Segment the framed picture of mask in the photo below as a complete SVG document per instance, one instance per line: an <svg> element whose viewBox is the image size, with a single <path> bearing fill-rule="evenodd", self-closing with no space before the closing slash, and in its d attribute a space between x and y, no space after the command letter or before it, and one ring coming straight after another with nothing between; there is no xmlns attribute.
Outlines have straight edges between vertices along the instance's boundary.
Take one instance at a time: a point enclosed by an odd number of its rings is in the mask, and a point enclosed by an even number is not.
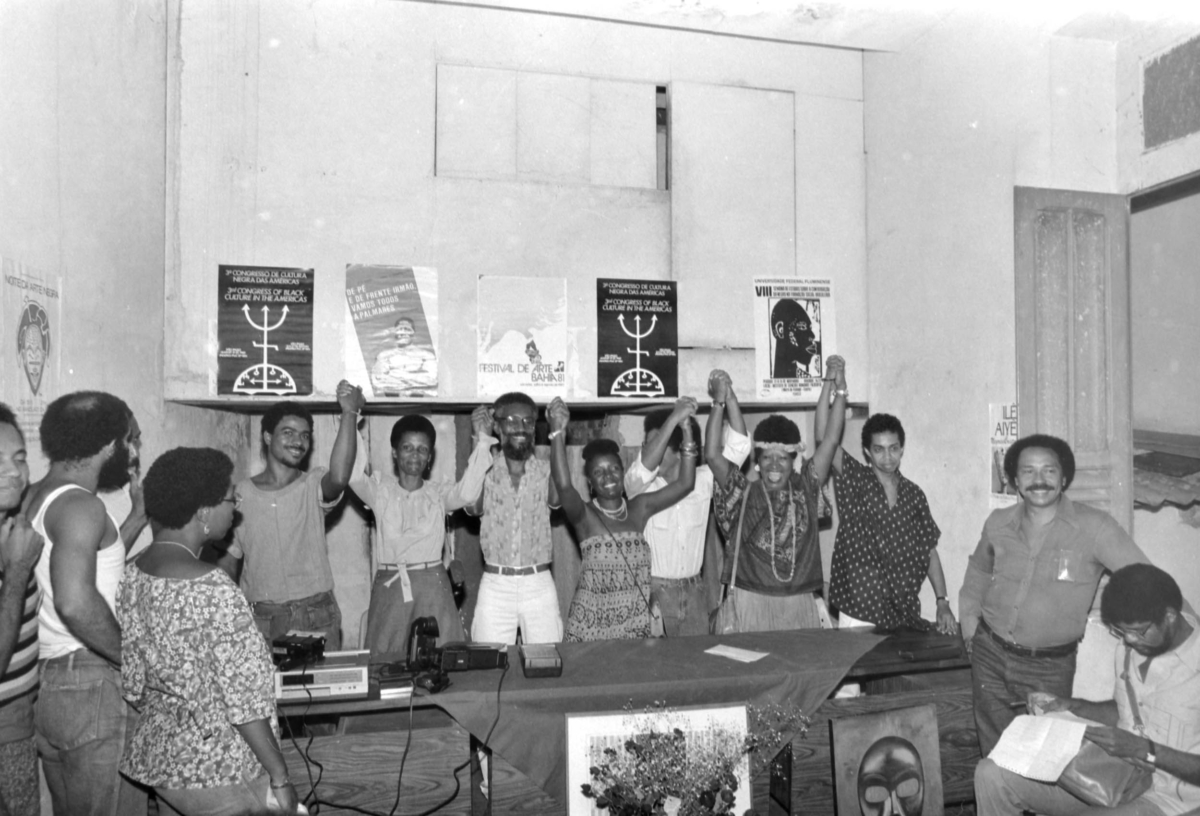
<svg viewBox="0 0 1200 816"><path fill-rule="evenodd" d="M832 746L837 812L838 816L943 816L943 794L936 708L931 704L916 707L832 720Z"/></svg>

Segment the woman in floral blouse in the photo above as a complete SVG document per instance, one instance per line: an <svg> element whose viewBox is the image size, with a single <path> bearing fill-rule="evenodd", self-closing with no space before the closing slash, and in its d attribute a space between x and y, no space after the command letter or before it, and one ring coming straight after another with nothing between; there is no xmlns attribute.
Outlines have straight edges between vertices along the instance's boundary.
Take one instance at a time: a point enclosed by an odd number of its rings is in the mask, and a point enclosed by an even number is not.
<svg viewBox="0 0 1200 816"><path fill-rule="evenodd" d="M118 616L122 631L122 674L125 696L141 715L120 768L125 775L155 788L160 800L186 816L272 811L297 813L297 797L277 742L272 667L266 642L256 628L244 595L223 570L198 559L203 543L223 539L233 524L239 498L231 485L232 463L222 452L207 448L174 448L154 462L143 481L146 512L153 524L154 540L124 575L118 601Z"/></svg>

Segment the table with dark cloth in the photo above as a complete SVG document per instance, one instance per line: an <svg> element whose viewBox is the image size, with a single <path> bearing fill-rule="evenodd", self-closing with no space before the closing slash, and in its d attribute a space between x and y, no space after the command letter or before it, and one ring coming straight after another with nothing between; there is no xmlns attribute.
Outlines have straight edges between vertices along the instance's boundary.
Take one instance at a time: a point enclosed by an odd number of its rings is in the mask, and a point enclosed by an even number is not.
<svg viewBox="0 0 1200 816"><path fill-rule="evenodd" d="M637 712L659 701L670 707L739 703L763 704L771 702L796 705L808 714L815 712L852 666L883 639L869 631L802 630L728 635L557 644L564 665L561 678L524 678L515 648L513 662L501 681L501 670L452 673L450 688L429 699L480 740L487 738L488 746L562 804L567 801L566 713L617 712L629 703ZM717 644L768 653L766 657L749 664L704 652ZM497 721L497 685L500 715Z"/></svg>

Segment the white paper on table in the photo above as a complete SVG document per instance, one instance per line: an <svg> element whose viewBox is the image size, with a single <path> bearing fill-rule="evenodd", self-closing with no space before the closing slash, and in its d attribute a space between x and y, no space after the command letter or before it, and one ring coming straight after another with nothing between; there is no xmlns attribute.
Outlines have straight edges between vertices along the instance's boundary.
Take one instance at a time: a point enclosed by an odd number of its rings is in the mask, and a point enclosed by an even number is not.
<svg viewBox="0 0 1200 816"><path fill-rule="evenodd" d="M718 645L706 650L706 653L729 658L744 663L751 663L766 657L769 653L756 651L734 647L726 645Z"/></svg>
<svg viewBox="0 0 1200 816"><path fill-rule="evenodd" d="M1019 715L1007 727L988 757L1000 767L1030 779L1046 782L1055 782L1080 749L1087 726L1096 724L1067 712L1053 712L1041 716Z"/></svg>

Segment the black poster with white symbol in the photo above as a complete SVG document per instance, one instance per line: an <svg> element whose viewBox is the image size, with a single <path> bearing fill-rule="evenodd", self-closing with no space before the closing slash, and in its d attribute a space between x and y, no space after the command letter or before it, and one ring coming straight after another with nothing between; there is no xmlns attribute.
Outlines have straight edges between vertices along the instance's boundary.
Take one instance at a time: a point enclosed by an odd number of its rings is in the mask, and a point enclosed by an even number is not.
<svg viewBox="0 0 1200 816"><path fill-rule="evenodd" d="M597 396L638 398L678 396L678 343L676 282L615 279L597 279Z"/></svg>
<svg viewBox="0 0 1200 816"><path fill-rule="evenodd" d="M279 397L312 394L314 269L220 265L218 291L218 395Z"/></svg>

